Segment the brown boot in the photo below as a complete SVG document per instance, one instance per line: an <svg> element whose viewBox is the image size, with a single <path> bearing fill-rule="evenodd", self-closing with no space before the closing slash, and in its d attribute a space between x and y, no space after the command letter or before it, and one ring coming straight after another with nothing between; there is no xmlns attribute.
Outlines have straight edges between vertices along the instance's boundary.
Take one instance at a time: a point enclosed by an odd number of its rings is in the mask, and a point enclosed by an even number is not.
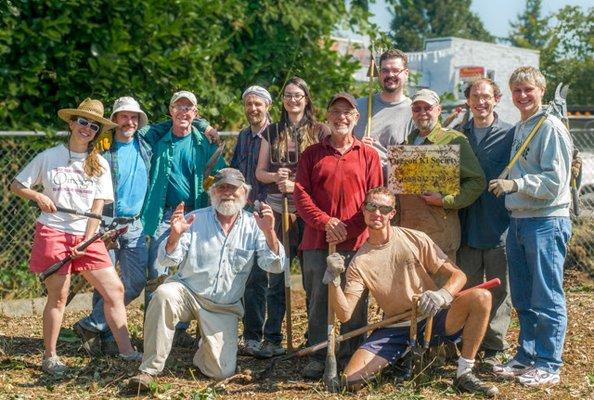
<svg viewBox="0 0 594 400"><path fill-rule="evenodd" d="M130 393L140 394L141 393L150 392L151 388L151 383L156 379L152 375L142 372L130 378L127 383L127 387Z"/></svg>

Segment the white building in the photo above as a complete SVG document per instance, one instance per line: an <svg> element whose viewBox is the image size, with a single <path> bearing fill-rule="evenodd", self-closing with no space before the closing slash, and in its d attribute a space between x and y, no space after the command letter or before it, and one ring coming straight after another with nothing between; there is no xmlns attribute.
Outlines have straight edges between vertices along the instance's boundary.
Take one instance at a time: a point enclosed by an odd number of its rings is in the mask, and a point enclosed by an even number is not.
<svg viewBox="0 0 594 400"><path fill-rule="evenodd" d="M519 114L513 105L508 85L508 80L513 70L521 66L539 66L539 51L452 37L429 39L425 41L425 51L408 53L411 76L409 80L409 96L421 88L430 88L442 96L446 94L442 101L446 107L464 103L465 99L463 94L464 83L478 76L488 77L494 80L500 87L503 95L502 99L496 110L501 118L511 123L519 121ZM361 62L361 68L353 74L356 80L365 81L369 63L369 51L365 42L361 40L341 38L335 38L333 48L341 54L350 54Z"/></svg>
<svg viewBox="0 0 594 400"><path fill-rule="evenodd" d="M410 70L420 75L418 82L410 82L412 91L421 88L429 88L441 95L448 93L452 94L454 98L454 103L463 103L465 99L463 93L465 82L477 76L489 77L495 81L501 89L503 97L496 109L501 118L513 124L519 120L519 114L513 105L508 84L509 77L514 70L521 66L539 66L539 52L534 50L520 48L459 38L449 37L425 40L425 52L408 53Z"/></svg>

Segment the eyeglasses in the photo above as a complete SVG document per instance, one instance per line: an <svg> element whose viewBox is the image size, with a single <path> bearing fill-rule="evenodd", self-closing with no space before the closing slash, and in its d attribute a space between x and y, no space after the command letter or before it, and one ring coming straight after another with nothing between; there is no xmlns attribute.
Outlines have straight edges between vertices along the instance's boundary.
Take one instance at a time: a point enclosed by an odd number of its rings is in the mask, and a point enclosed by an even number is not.
<svg viewBox="0 0 594 400"><path fill-rule="evenodd" d="M172 107L177 111L182 112L186 112L193 111L195 107L194 106L182 105L176 105Z"/></svg>
<svg viewBox="0 0 594 400"><path fill-rule="evenodd" d="M490 101L494 99L494 97L490 95L478 95L474 94L469 97L475 101Z"/></svg>
<svg viewBox="0 0 594 400"><path fill-rule="evenodd" d="M394 73L396 76L407 70L406 68L398 70L399 69L395 69L381 68L381 73L384 74Z"/></svg>
<svg viewBox="0 0 594 400"><path fill-rule="evenodd" d="M90 121L82 117L77 117L76 122L80 125L84 127L87 127L95 133L99 132L100 128L101 130L101 125L97 123L93 122Z"/></svg>
<svg viewBox="0 0 594 400"><path fill-rule="evenodd" d="M305 96L304 94L294 93L286 93L284 94L283 95L283 99L286 100L290 100L292 99L298 102L304 98Z"/></svg>
<svg viewBox="0 0 594 400"><path fill-rule="evenodd" d="M332 117L339 117L344 115L345 116L350 119L356 116L357 114L357 112L356 111L336 110L330 110L329 113Z"/></svg>
<svg viewBox="0 0 594 400"><path fill-rule="evenodd" d="M378 209L382 215L386 215L393 211L394 207L393 206L381 205L376 204L371 202L365 202L364 205L365 210L370 212L374 212Z"/></svg>
<svg viewBox="0 0 594 400"><path fill-rule="evenodd" d="M413 106L411 109L413 113L430 112L434 109L435 105L430 105L432 106L425 107L417 106Z"/></svg>

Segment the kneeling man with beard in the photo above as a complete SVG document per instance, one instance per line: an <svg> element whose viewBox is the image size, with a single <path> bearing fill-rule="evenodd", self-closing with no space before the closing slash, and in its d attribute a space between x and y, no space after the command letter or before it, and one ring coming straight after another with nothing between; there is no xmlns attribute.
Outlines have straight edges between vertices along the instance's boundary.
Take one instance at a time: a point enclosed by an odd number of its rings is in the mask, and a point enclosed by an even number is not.
<svg viewBox="0 0 594 400"><path fill-rule="evenodd" d="M166 267L179 266L178 272L166 280L155 292L146 312L144 331L144 357L139 368L140 373L129 380L129 388L138 391L148 390L155 376L162 371L171 349L176 325L180 321L197 320L201 336L200 345L192 361L203 374L214 379L223 379L234 374L236 366L238 323L243 314L243 306L241 302L256 252L259 267L268 272L283 273L284 250L275 233L273 211L268 205L263 204L258 215L243 210L250 188L240 171L226 167L218 172L209 193L212 206L194 211L184 216L182 203L175 210L171 219L171 233L159 248L157 261Z"/></svg>

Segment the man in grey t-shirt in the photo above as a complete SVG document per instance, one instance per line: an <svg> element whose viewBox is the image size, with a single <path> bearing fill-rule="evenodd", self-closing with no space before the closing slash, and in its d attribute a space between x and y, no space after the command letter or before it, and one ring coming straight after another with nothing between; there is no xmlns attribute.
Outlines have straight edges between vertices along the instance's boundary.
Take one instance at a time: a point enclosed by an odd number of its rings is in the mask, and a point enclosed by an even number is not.
<svg viewBox="0 0 594 400"><path fill-rule="evenodd" d="M406 53L396 49L392 49L383 53L380 57L379 83L382 91L373 95L372 102L371 134L369 138L364 138L367 125L368 105L368 97L357 98L357 106L361 113L361 117L353 133L365 143L372 146L377 150L381 160L385 179L387 175L387 146L402 144L408 135L414 128L411 110L411 99L405 96L404 91L408 78L409 73Z"/></svg>

